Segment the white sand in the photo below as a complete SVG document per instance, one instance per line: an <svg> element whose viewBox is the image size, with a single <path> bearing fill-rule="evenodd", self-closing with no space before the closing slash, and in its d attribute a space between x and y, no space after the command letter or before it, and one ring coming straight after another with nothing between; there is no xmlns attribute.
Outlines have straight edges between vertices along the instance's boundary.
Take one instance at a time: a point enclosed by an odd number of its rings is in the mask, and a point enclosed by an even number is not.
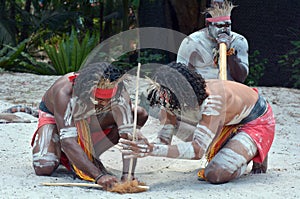
<svg viewBox="0 0 300 199"><path fill-rule="evenodd" d="M0 189L0 198L117 198L170 198L243 198L300 198L300 136L299 131L300 125L300 90L296 90L284 88L271 88L259 87L260 92L269 100L272 105L277 122L275 139L269 155L269 169L266 174L252 175L247 174L238 179L228 183L219 185L213 185L206 182L197 181L197 171L203 165L205 161L192 161L150 157L139 159L136 176L151 188L146 192L135 194L117 194L95 189L76 187L53 187L41 186L41 182L84 182L77 179L73 180L72 175L63 168L59 168L51 177L36 176L32 167L31 143L31 137L37 126L36 118L29 118L32 123L0 123L0 146L2 174ZM5 73L0 75L0 112L13 105L18 104L36 107L45 91L58 77L52 76L39 76L31 74ZM106 167L120 177L121 162L120 153L115 146L105 153L101 158ZM158 129L157 122L152 116L143 130L148 137L153 139L153 132ZM249 165L247 173L251 170Z"/></svg>

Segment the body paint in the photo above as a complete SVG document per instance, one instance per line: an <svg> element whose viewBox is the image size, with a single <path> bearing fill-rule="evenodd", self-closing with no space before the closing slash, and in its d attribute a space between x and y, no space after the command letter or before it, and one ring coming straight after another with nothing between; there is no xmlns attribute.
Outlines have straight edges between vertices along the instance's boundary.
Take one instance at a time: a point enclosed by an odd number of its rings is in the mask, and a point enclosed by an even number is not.
<svg viewBox="0 0 300 199"><path fill-rule="evenodd" d="M167 157L168 153L168 151L169 147L166 145L162 145L154 144L153 151L151 153L152 156Z"/></svg>
<svg viewBox="0 0 300 199"><path fill-rule="evenodd" d="M184 142L186 143L181 143L177 144L177 147L179 154L178 158L183 159L193 159L195 156L195 152L193 147L192 142Z"/></svg>
<svg viewBox="0 0 300 199"><path fill-rule="evenodd" d="M247 165L247 161L245 157L239 154L231 149L227 148L222 148L212 160L209 164L214 164L232 174L239 170L243 165ZM205 173L214 172L214 170L209 169L212 167L207 167ZM212 168L215 169L215 168L216 167Z"/></svg>
<svg viewBox="0 0 300 199"><path fill-rule="evenodd" d="M172 140L172 138L174 134L175 126L171 124L167 124L162 127L162 128L158 133L157 138L158 138L155 143L160 144L166 144L164 143L170 144ZM163 140L164 142L160 141Z"/></svg>
<svg viewBox="0 0 300 199"><path fill-rule="evenodd" d="M201 106L201 110L203 115L213 115L215 116L220 115L220 111L222 110L222 97L219 95L209 95L204 101L202 105Z"/></svg>
<svg viewBox="0 0 300 199"><path fill-rule="evenodd" d="M197 127L197 128L194 132L194 137L193 139L205 152L208 146L212 141L214 137L214 135L210 129L203 125L198 124Z"/></svg>
<svg viewBox="0 0 300 199"><path fill-rule="evenodd" d="M37 135L35 141L34 145L34 149L38 144L40 151L37 152L33 154L33 165L37 167L48 167L55 166L59 161L58 157L53 153L52 152L48 152L48 150L50 143L51 140L57 140L57 136L52 136L54 126L52 125L45 125L42 132L39 140Z"/></svg>
<svg viewBox="0 0 300 199"><path fill-rule="evenodd" d="M77 129L76 127L70 127L68 128L64 128L60 129L60 137L61 141L63 139L74 137L77 137L78 136Z"/></svg>
<svg viewBox="0 0 300 199"><path fill-rule="evenodd" d="M249 107L245 106L241 112L239 113L241 114L237 114L230 122L225 125L228 125L239 124L240 122L241 121L249 115L252 110L254 106L255 105L253 105Z"/></svg>
<svg viewBox="0 0 300 199"><path fill-rule="evenodd" d="M241 132L239 133L230 140L234 140L240 142L248 153L249 156L254 156L257 152L257 147L255 143L252 139L248 134L244 132Z"/></svg>
<svg viewBox="0 0 300 199"><path fill-rule="evenodd" d="M113 102L112 105L114 111L113 112L114 114L118 114L113 117L121 117L122 119L122 124L126 125L127 124L131 124L132 122L132 111L130 106L122 96L119 97L118 102L116 101ZM120 114L122 115L119 115Z"/></svg>

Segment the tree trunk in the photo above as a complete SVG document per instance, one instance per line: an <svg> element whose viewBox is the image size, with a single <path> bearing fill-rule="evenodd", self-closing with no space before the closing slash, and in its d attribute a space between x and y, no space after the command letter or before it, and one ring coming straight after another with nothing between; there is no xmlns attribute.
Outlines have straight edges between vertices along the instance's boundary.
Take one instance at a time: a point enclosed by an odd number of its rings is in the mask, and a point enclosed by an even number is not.
<svg viewBox="0 0 300 199"><path fill-rule="evenodd" d="M187 1L183 0L144 0L140 2L138 14L139 27L159 27L166 28L181 32L187 34L199 29L201 25L200 20L200 6L196 0L191 0ZM167 63L176 60L176 55L172 53L168 52L164 52L165 58L164 62ZM158 39L162 36L158 33L157 35L153 35L152 39L158 38ZM168 35L169 38L176 38L172 35ZM176 44L175 40L173 43ZM171 43L167 45L172 45ZM160 51L156 51L160 53Z"/></svg>

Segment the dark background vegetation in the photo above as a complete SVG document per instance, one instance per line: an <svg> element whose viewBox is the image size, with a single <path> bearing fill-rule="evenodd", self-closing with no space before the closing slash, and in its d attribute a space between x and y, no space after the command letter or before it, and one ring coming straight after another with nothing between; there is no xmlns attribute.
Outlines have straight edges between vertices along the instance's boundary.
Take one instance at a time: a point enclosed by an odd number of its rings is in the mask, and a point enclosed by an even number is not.
<svg viewBox="0 0 300 199"><path fill-rule="evenodd" d="M93 1L87 0L62 1L54 0L0 0L0 70L30 72L40 74L59 74L78 69L87 52L93 47L113 35L133 27L162 27L179 31L187 35L204 27L204 17L202 13L209 4L207 0L97 0ZM232 12L232 30L245 36L249 44L250 73L246 83L255 86L277 86L295 88L300 88L300 0L267 0L263 1L257 0L248 1L242 0L233 0L234 5L239 5ZM176 57L165 52L153 51L151 49L140 52L144 63L153 61L162 62L174 61ZM133 67L137 60L130 54L122 56L118 63L123 67ZM129 15L128 9L131 5L135 13L135 17ZM65 64L66 70L60 70L61 63ZM52 46L53 50L46 50L45 45ZM55 49L65 53L60 55ZM74 60L80 55L81 59Z"/></svg>

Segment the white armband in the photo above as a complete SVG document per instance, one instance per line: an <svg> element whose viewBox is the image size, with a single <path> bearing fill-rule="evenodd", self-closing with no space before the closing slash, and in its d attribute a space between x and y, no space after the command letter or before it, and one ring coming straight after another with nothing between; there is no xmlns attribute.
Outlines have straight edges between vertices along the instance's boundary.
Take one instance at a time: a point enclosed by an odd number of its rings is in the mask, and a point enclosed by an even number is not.
<svg viewBox="0 0 300 199"><path fill-rule="evenodd" d="M181 143L177 144L178 151L179 153L179 157L177 158L182 159L193 159L195 157L195 153L194 148L192 144L192 142L184 142L186 143Z"/></svg>
<svg viewBox="0 0 300 199"><path fill-rule="evenodd" d="M169 149L168 145L164 145L154 144L153 151L151 153L152 156L167 157L168 151L168 147Z"/></svg>
<svg viewBox="0 0 300 199"><path fill-rule="evenodd" d="M122 125L118 128L119 134L132 134L133 132L133 124L125 124L123 125Z"/></svg>
<svg viewBox="0 0 300 199"><path fill-rule="evenodd" d="M188 143L180 143L176 145L178 150L179 155L178 157L174 157L172 158L187 159L191 159L195 158L195 154L193 146L191 142L186 142ZM168 157L168 153L169 147L168 145L164 145L154 144L153 151L151 152L151 156Z"/></svg>
<svg viewBox="0 0 300 199"><path fill-rule="evenodd" d="M74 137L77 137L78 136L77 129L76 127L70 127L68 128L64 128L60 129L60 137L61 141L63 139Z"/></svg>
<svg viewBox="0 0 300 199"><path fill-rule="evenodd" d="M172 140L172 138L174 134L175 126L171 124L167 124L165 125L164 125L162 129L158 132L157 138L158 138L155 142L155 143L160 144L170 144ZM167 143L164 143L165 141ZM164 142L162 142L163 140Z"/></svg>

